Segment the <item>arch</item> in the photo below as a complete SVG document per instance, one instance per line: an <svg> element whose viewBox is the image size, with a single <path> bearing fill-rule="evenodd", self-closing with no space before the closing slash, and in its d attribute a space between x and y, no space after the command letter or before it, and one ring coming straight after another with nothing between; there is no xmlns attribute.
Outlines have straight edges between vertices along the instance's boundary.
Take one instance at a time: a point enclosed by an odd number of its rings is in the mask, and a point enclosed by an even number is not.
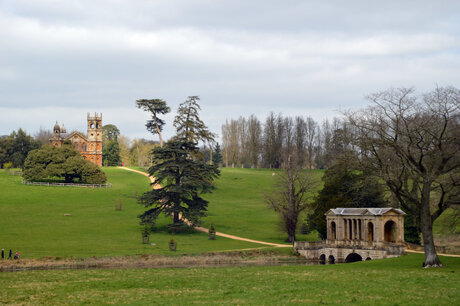
<svg viewBox="0 0 460 306"><path fill-rule="evenodd" d="M372 260L369 256L368 258L367 256L366 261L368 261Z"/></svg>
<svg viewBox="0 0 460 306"><path fill-rule="evenodd" d="M87 151L86 145L84 142L81 147L82 151L85 152Z"/></svg>
<svg viewBox="0 0 460 306"><path fill-rule="evenodd" d="M368 238L367 240L371 242L372 241L374 241L374 226L372 222L368 222L367 229L368 227Z"/></svg>
<svg viewBox="0 0 460 306"><path fill-rule="evenodd" d="M336 240L336 224L333 220L331 223L331 235L330 239L332 240Z"/></svg>
<svg viewBox="0 0 460 306"><path fill-rule="evenodd" d="M396 224L394 221L390 220L386 222L384 226L384 241L389 242L396 242Z"/></svg>
<svg viewBox="0 0 460 306"><path fill-rule="evenodd" d="M361 255L360 255L356 253L351 253L346 257L345 261L346 263L350 263L360 261L362 261L362 259Z"/></svg>
<svg viewBox="0 0 460 306"><path fill-rule="evenodd" d="M322 265L324 265L326 262L326 256L327 255L323 254L319 257L320 263Z"/></svg>
<svg viewBox="0 0 460 306"><path fill-rule="evenodd" d="M94 122L91 122L90 124L90 128L93 129L94 129L95 125Z"/></svg>
<svg viewBox="0 0 460 306"><path fill-rule="evenodd" d="M328 258L328 263L331 264L335 264L335 259L333 255L330 255Z"/></svg>

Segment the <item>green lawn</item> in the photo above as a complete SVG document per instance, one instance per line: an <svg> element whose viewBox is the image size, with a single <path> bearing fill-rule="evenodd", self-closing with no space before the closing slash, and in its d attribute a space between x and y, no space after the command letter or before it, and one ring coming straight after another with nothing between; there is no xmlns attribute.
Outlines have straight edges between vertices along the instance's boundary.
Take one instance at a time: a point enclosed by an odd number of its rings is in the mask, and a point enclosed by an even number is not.
<svg viewBox="0 0 460 306"><path fill-rule="evenodd" d="M221 176L216 182L216 189L212 194L208 194L204 197L210 202L208 216L204 219L204 223L207 228L212 223L214 223L217 231L264 241L283 243L287 236L281 227L277 214L268 207L264 200L264 195L269 192L272 192L276 175L280 170L258 169L223 168ZM318 240L316 232L309 235L304 235L298 234L297 240ZM313 171L313 173L320 181L323 171ZM302 216L299 224L304 220Z"/></svg>
<svg viewBox="0 0 460 306"><path fill-rule="evenodd" d="M415 254L398 258L348 264L317 266L281 266L213 268L140 269L43 271L0 273L0 304L82 304L86 303L99 304L251 304L340 304L345 305L349 304L372 305L376 304L405 305L423 304L428 305L458 305L460 301L460 258L441 258L446 266L442 268L422 269L423 255Z"/></svg>
<svg viewBox="0 0 460 306"><path fill-rule="evenodd" d="M163 254L170 254L167 245L171 235L164 231L151 235L150 242L158 245L142 245L138 215L144 210L136 201L134 196L150 189L148 178L135 173L115 168L103 168L114 187L105 189L95 189L64 187L50 187L23 185L20 177L8 175L6 171L0 169L0 248L10 249L20 252L23 257L41 257L46 256L79 257L120 255L154 253ZM257 247L258 245L221 238L214 241L208 240L205 233L194 233L175 235L178 245L178 254ZM159 220L159 227L163 229L169 220L164 217ZM115 211L115 205L118 199L122 200L122 211Z"/></svg>

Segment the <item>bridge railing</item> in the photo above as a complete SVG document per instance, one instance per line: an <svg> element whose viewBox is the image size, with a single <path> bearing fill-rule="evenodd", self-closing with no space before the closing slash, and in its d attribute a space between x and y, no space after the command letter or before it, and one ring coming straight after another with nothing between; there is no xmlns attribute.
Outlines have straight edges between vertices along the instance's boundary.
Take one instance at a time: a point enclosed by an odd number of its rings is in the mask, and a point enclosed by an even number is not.
<svg viewBox="0 0 460 306"><path fill-rule="evenodd" d="M404 251L404 245L383 241L376 242L374 241L350 240L325 240L321 241L315 242L296 241L294 244L294 248L297 250L310 250L330 247L337 248L350 248L350 247L358 249L384 249L389 251L392 253L400 253Z"/></svg>

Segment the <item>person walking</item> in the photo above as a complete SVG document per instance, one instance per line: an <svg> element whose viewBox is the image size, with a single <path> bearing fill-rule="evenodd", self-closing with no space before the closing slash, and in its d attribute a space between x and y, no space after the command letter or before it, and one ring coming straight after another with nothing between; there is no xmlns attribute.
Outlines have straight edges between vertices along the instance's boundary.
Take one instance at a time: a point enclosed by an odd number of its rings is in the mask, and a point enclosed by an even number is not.
<svg viewBox="0 0 460 306"><path fill-rule="evenodd" d="M2 248L1 253L1 259L4 259L5 253L4 252L4 248Z"/></svg>
<svg viewBox="0 0 460 306"><path fill-rule="evenodd" d="M8 259L12 259L12 251L10 248L9 252L9 256Z"/></svg>

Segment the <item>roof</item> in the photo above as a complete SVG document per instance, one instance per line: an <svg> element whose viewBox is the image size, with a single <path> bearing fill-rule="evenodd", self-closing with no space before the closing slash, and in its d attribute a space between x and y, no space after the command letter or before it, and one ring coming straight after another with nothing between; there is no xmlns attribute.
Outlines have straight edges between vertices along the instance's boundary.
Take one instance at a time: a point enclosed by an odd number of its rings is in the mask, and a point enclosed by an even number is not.
<svg viewBox="0 0 460 306"><path fill-rule="evenodd" d="M334 208L336 209L331 209L327 211L325 215L337 215L350 216L371 215L378 216L383 215L391 211L396 213L400 215L406 215L402 210L395 208Z"/></svg>

